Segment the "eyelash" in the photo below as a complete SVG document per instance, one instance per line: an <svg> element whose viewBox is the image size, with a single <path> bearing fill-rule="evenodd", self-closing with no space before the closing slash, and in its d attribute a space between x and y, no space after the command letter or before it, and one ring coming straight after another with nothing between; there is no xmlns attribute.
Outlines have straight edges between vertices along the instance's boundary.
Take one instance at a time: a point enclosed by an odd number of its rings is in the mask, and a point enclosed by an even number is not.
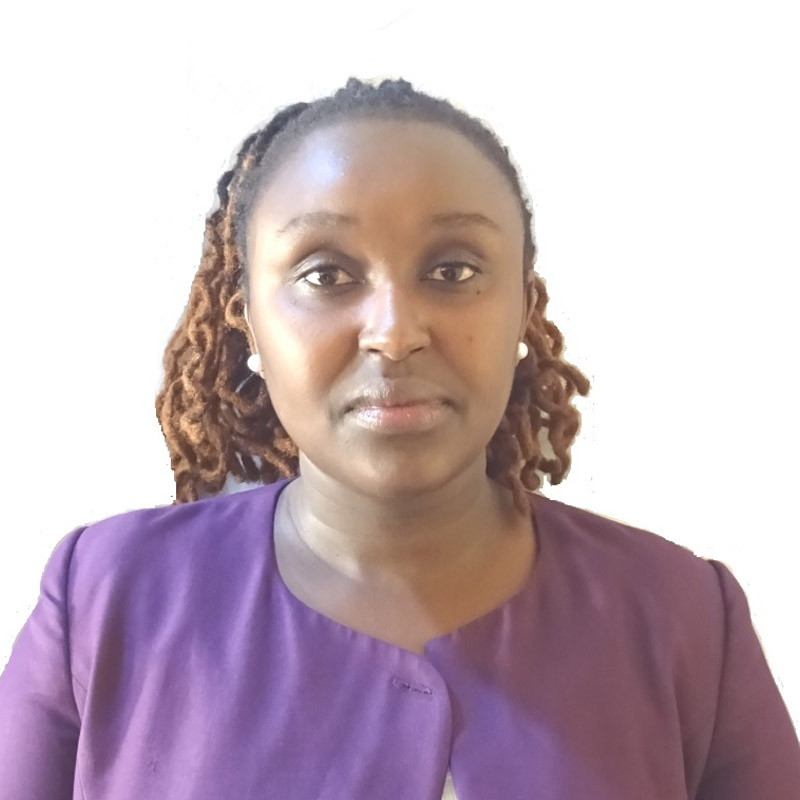
<svg viewBox="0 0 800 800"><path fill-rule="evenodd" d="M317 273L321 273L330 274L337 271L344 273L345 270L333 264L323 264L315 267L302 274L299 279L307 285L321 290L330 289L334 289L342 286L349 285L350 282L325 285L311 282L307 280L308 276ZM465 284L472 280L481 270L465 262L451 261L453 262L444 262L434 267L432 271L445 268L465 268L472 271L473 275L463 280L447 281L448 280L434 281L436 282L454 285Z"/></svg>

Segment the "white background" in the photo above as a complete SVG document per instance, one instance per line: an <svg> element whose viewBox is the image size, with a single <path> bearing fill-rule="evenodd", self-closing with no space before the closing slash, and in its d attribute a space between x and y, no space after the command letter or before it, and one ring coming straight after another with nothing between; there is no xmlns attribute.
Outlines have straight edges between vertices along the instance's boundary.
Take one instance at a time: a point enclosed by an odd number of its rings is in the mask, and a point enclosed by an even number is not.
<svg viewBox="0 0 800 800"><path fill-rule="evenodd" d="M373 2L319 5L233 2L186 6L134 4L17 4L0 33L3 85L2 164L2 347L5 522L0 543L0 663L5 664L17 632L36 601L41 571L55 543L75 526L136 507L170 504L175 489L154 408L164 346L185 305L201 250L204 218L214 203L214 186L243 138L280 106L332 91L349 77L402 76L488 120L510 147L534 199L541 272L551 295L549 315L566 335L566 356L594 382L590 397L577 403L584 417L571 472L561 487L544 486L544 494L652 531L728 565L748 593L754 623L795 724L800 724L798 450L797 306L800 198L797 32L788 2L608 2L492 3L468 12L463 2Z"/></svg>

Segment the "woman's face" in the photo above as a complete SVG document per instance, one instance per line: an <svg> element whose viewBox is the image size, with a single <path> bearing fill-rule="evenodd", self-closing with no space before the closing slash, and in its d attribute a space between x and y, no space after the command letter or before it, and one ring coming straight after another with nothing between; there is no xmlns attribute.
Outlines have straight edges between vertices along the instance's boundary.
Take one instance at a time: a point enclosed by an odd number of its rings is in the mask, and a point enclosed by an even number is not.
<svg viewBox="0 0 800 800"><path fill-rule="evenodd" d="M506 409L516 363L517 344L524 334L530 303L523 288L523 220L518 201L502 173L464 136L431 123L362 120L342 123L313 132L284 160L259 198L247 231L250 289L248 322L262 361L264 377L276 414L302 454L317 470L359 492L378 497L400 497L440 488L464 471L485 463L485 449Z"/></svg>

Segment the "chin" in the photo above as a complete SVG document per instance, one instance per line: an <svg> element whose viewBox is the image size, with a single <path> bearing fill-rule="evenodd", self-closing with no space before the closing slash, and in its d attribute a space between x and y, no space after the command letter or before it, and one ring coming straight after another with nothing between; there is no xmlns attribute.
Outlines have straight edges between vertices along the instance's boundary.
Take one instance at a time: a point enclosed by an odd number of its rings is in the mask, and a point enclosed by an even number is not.
<svg viewBox="0 0 800 800"><path fill-rule="evenodd" d="M361 481L354 487L373 497L389 501L397 501L408 500L441 489L449 481L433 476L399 473L390 475L372 476Z"/></svg>
<svg viewBox="0 0 800 800"><path fill-rule="evenodd" d="M399 501L438 491L457 478L467 469L474 459L458 459L455 453L447 452L445 458L441 452L434 452L424 455L419 455L403 458L396 454L370 459L353 459L352 468L343 473L339 472L339 480L348 485L355 491L378 499Z"/></svg>

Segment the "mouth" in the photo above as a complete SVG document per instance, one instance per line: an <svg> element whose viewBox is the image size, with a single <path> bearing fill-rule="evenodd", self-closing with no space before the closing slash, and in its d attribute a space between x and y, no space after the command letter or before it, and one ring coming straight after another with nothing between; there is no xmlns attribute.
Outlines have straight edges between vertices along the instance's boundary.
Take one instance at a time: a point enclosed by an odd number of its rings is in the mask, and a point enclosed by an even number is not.
<svg viewBox="0 0 800 800"><path fill-rule="evenodd" d="M420 433L431 431L443 424L453 412L452 406L444 400L433 399L411 402L400 405L359 404L351 409L346 415L358 426L370 431L387 434Z"/></svg>
<svg viewBox="0 0 800 800"><path fill-rule="evenodd" d="M416 376L407 376L402 378L381 380L363 384L352 394L344 407L344 417L365 430L383 433L420 433L432 430L446 421L454 412L454 406L436 384Z"/></svg>

